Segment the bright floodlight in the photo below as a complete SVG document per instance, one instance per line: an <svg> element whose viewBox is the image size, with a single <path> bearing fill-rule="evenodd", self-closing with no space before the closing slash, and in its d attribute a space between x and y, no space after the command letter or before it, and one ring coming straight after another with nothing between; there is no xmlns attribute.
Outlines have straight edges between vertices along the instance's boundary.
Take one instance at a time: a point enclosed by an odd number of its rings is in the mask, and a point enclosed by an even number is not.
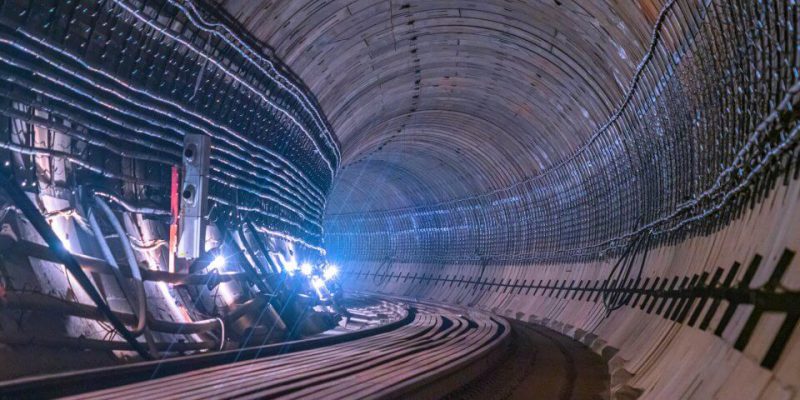
<svg viewBox="0 0 800 400"><path fill-rule="evenodd" d="M330 264L324 269L323 274L323 276L325 280L330 280L334 278L338 273L338 267L334 265Z"/></svg>
<svg viewBox="0 0 800 400"><path fill-rule="evenodd" d="M217 255L214 259L208 266L209 269L216 270L220 270L225 267L226 263L225 257L221 255Z"/></svg>
<svg viewBox="0 0 800 400"><path fill-rule="evenodd" d="M283 265L283 267L285 270L289 275L293 275L296 270L298 269L296 261L294 259L290 258L291 259L285 259Z"/></svg>
<svg viewBox="0 0 800 400"><path fill-rule="evenodd" d="M324 281L323 281L318 277L316 276L311 279L311 283L314 288L314 289L318 290L322 288L324 285Z"/></svg>
<svg viewBox="0 0 800 400"><path fill-rule="evenodd" d="M307 263L303 263L300 267L300 269L301 273L307 276L310 276L313 272L313 268L311 264Z"/></svg>

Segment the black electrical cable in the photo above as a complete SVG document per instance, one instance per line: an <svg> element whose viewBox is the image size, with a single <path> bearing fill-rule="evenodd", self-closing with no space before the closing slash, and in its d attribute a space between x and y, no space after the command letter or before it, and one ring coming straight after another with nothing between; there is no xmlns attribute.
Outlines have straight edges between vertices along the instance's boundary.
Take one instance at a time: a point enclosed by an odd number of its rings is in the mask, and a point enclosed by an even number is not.
<svg viewBox="0 0 800 400"><path fill-rule="evenodd" d="M261 278L256 270L245 257L245 253L250 255L254 263L258 263L255 253L252 250L247 242L247 238L244 233L243 225L240 225L237 230L243 246L238 250L244 253L242 255L245 260L240 264L245 273L247 273L260 292L265 296L269 296L273 294L272 290L267 285Z"/></svg>
<svg viewBox="0 0 800 400"><path fill-rule="evenodd" d="M319 233L309 231L296 221L288 220L276 214L265 212L260 208L250 210L270 219L276 219L283 223L296 227L302 232L301 235L308 235L319 238ZM12 101L20 101L30 103L32 107L44 109L45 110L52 114L54 110L41 103L20 99L13 95ZM105 128L93 125L91 122L85 119L79 119L78 122L84 125L88 124L96 129L105 129ZM224 200L222 203L228 206L234 207L241 206ZM212 176L215 182L227 182L227 180ZM309 220L309 216L304 216L302 213L297 214L304 219ZM138 135L122 135L123 138L135 137ZM0 90L0 96L6 96L6 93L2 90ZM73 119L76 117L70 114L69 119ZM136 141L138 145L146 142L139 143L142 139ZM251 189L246 192L255 194ZM114 135L115 138L120 139L119 135ZM148 183L149 184L157 185L160 183ZM210 201L217 198L210 197ZM99 168L96 172L101 172ZM107 129L102 132L106 133ZM216 199L221 201L223 199ZM115 131L112 128L111 131ZM261 196L258 196L261 200ZM294 212L297 210L291 210Z"/></svg>
<svg viewBox="0 0 800 400"><path fill-rule="evenodd" d="M258 269L262 275L266 276L271 273L262 260L258 259L260 247L254 249L253 243L257 239L253 238L256 233L247 231L247 226L243 223L238 226L238 236L242 246L242 251L252 259L254 267Z"/></svg>
<svg viewBox="0 0 800 400"><path fill-rule="evenodd" d="M263 295L270 296L274 294L272 290L267 285L259 275L258 271L254 267L246 258L248 257L242 257L246 259L241 264L242 267L251 278L256 286ZM243 248L240 250L250 255L253 262L260 267L260 264L256 256L248 242L244 230L244 225L241 225L237 228ZM265 269L261 268L262 272Z"/></svg>
<svg viewBox="0 0 800 400"><path fill-rule="evenodd" d="M66 110L64 106L75 108L91 116L103 116L103 121L91 122L91 118L83 119L81 123L103 132L108 130L97 125L98 123L116 125L117 129L126 130L144 134L150 140L162 140L166 146L178 144L178 137L173 137L167 132L185 132L182 128L174 125L165 120L160 124L153 120L152 114L147 114L143 112L134 113L134 107L128 107L123 110L124 102L111 102L107 99L102 103L116 104L116 110L108 110L98 105L95 96L89 96L90 102L80 102L75 98L73 103L59 93L47 90L47 86L10 72L0 76L3 80L26 89L30 88L57 102L65 103L60 108L62 114ZM323 200L305 191L310 189L300 181L296 180L289 181L280 176L278 168L266 168L267 172L273 174L275 179L283 180L297 191L285 190L287 201L299 201L319 212ZM226 153L240 161L238 163L228 158L222 158L217 166L229 166L234 174L245 173L251 175L251 179L241 178L245 181L252 183L254 179L264 179L259 174L249 171L254 168L265 167L260 163L230 149L224 143L220 143L226 150L222 153ZM32 70L48 78L52 83L66 84L46 71L33 65L15 60L13 64L21 68ZM283 189L282 185L263 186L266 190L281 194L274 189ZM70 85L64 86L68 93L75 88ZM0 62L6 59L0 49ZM250 169L245 165L235 165L244 162L249 165ZM170 152L166 147L162 147L161 151ZM98 98L102 98L102 94L94 94ZM131 117L130 121L124 119L124 117ZM138 137L135 135L127 135L127 137ZM84 90L93 90L90 86ZM222 152L214 155L221 156ZM294 186L299 182L300 186ZM229 165L231 161L235 162Z"/></svg>
<svg viewBox="0 0 800 400"><path fill-rule="evenodd" d="M322 212L319 205L302 198L302 190L293 192L281 185L268 185L262 176L257 173L249 172L251 168L242 168L223 160L212 165L212 174L210 178L223 185L248 192L255 196L269 201L273 201L302 218L313 223L313 217L318 217ZM101 110L97 111L87 106L83 106L77 105L78 112L87 112L95 116L106 117L101 123L109 126L100 126L96 121L92 122L91 118L81 118L72 113L64 113L63 107L58 113L68 114L69 118L83 125L99 131L127 130L138 134L146 132L150 141L163 138L168 142L166 135L157 128L149 127L146 122L137 123L133 122L119 122L123 119L118 117L113 118ZM64 103L73 108L77 106L67 103L67 99L54 93L48 92L42 95L57 101ZM28 86L35 87L44 93L46 86L38 85L33 81L24 81ZM159 151L172 155L168 148L163 146L155 146ZM241 173L247 173L252 177L240 176ZM138 137L138 135L123 135L123 137ZM6 79L5 74L0 74L0 79ZM50 104L51 108L55 104Z"/></svg>
<svg viewBox="0 0 800 400"><path fill-rule="evenodd" d="M647 257L649 252L652 236L651 231L646 231L644 234L644 239L642 239L643 245L642 247L643 251L642 257L639 268L638 274L634 284L638 287L638 282L640 282L644 270ZM630 299L633 295L633 291L629 291L629 292L622 300L622 305L626 305Z"/></svg>
<svg viewBox="0 0 800 400"><path fill-rule="evenodd" d="M615 264L608 276L603 288L603 304L608 314L620 307L615 303L617 298L616 294L616 290L620 283L626 270L628 270L632 264L636 253L643 238L643 236L638 236L631 241L620 258ZM614 278L614 276L619 276L618 281L611 286ZM622 267L617 275L617 272L621 265Z"/></svg>
<svg viewBox="0 0 800 400"><path fill-rule="evenodd" d="M382 287L388 282L390 270L394 263L394 261L391 257L387 257L384 265L384 270L382 275L380 275L380 280L377 284L378 287ZM378 271L376 271L376 275L372 279L378 278Z"/></svg>
<svg viewBox="0 0 800 400"><path fill-rule="evenodd" d="M136 289L137 299L135 312L137 313L139 321L136 330L131 333L136 334L146 331L147 299L140 269L126 232L119 221L116 216L106 202L101 197L93 196L94 204L100 212L104 214L105 218L118 236L124 254L127 260L128 266ZM112 256L109 251L108 256L111 256L109 263L116 263ZM102 236L102 230L98 233Z"/></svg>
<svg viewBox="0 0 800 400"><path fill-rule="evenodd" d="M255 243L259 250L264 254L264 258L268 265L271 270L276 272L282 271L282 268L275 264L274 260L270 256L268 247L262 241L258 231L253 224L249 221L245 221L244 223L253 234L256 243Z"/></svg>
<svg viewBox="0 0 800 400"><path fill-rule="evenodd" d="M96 289L77 261L63 246L61 241L48 224L43 216L14 179L11 178L0 172L0 186L8 195L14 203L22 212L60 261L69 271L93 301L99 310L119 333L142 358L149 360L151 356L145 347L137 341L134 335L129 331L125 325L113 312Z"/></svg>
<svg viewBox="0 0 800 400"><path fill-rule="evenodd" d="M138 281L135 288L131 288L120 270L120 268L116 261L97 220L94 210L91 208L88 209L88 218L97 243L105 260L111 268L109 268L126 298L132 311L137 315L137 327L130 332L137 337L143 333L146 327L146 298L143 284L140 286L141 280ZM135 263L134 267L128 266L131 270L139 267ZM136 295L133 291L137 291Z"/></svg>
<svg viewBox="0 0 800 400"><path fill-rule="evenodd" d="M243 222L252 233L255 240L255 244L262 253L270 269L276 272L282 272L283 278L280 282L273 282L274 290L274 296L271 297L270 302L276 310L281 310L278 314L278 318L284 319L283 312L289 303L288 298L284 296L286 287L286 280L289 276L285 270L277 265L270 255L268 246L262 241L262 237L255 228L255 226L249 221L245 221Z"/></svg>
<svg viewBox="0 0 800 400"><path fill-rule="evenodd" d="M625 294L622 290L630 276L636 257L646 239L646 235L642 235L637 238L635 247L628 260L625 267L621 270L620 269L619 277L616 281L616 283L612 289L610 306L609 311L613 311L622 307ZM642 261L644 263L644 256ZM644 255L646 258L646 253Z"/></svg>
<svg viewBox="0 0 800 400"><path fill-rule="evenodd" d="M387 258L383 259L376 269L372 278L372 283L379 287L380 285L379 281L378 280L378 276L381 271L390 261L389 257L385 257Z"/></svg>

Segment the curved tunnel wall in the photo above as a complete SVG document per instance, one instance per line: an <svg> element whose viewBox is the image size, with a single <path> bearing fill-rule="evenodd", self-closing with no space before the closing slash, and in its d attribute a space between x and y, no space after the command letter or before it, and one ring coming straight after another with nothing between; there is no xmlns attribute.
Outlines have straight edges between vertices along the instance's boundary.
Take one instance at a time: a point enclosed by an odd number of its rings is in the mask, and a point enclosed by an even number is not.
<svg viewBox="0 0 800 400"><path fill-rule="evenodd" d="M259 39L266 41L314 90L342 142L343 163L326 207L326 248L339 260L392 258L408 262L499 261L579 261L619 255L638 235L651 235L651 246L719 229L770 188L779 173L789 171L794 147L792 107L797 58L794 5L788 3L660 1L632 4L615 2L466 4L458 2L277 2L266 4L222 0L219 4Z"/></svg>
<svg viewBox="0 0 800 400"><path fill-rule="evenodd" d="M602 356L609 368L611 399L795 399L798 394L800 358L800 315L796 307L800 290L800 270L796 254L800 235L796 222L799 215L800 186L796 181L787 186L780 185L768 199L714 235L690 238L677 245L662 246L634 258L631 274L624 279L612 273L617 260L568 263L411 263L384 261L347 261L343 266L346 289L377 292L483 309L519 320L542 325L580 341Z"/></svg>
<svg viewBox="0 0 800 400"><path fill-rule="evenodd" d="M230 345L266 343L294 335L308 335L327 328L332 320L295 308L294 295L320 289L278 278L300 260L319 260L323 255L322 220L325 201L341 160L339 145L314 96L282 63L220 21L216 13L192 1L157 0L54 1L0 0L0 174L15 183L0 189L0 360L0 379L144 359L221 350ZM192 191L179 187L185 158L184 138L191 133L211 137L206 239L201 245L208 256L186 261L176 252L178 227L191 212ZM74 268L60 262L72 259Z"/></svg>
<svg viewBox="0 0 800 400"><path fill-rule="evenodd" d="M62 1L58 9L41 2L1 0L0 46L2 110L9 126L67 140L69 155L12 142L1 155L27 167L42 150L84 167L64 172L64 179L92 177L134 201L166 205L167 166L178 162L182 135L202 131L217 140L211 189L214 222L251 220L270 234L319 250L323 244L342 265L347 288L395 293L482 308L555 328L590 345L608 360L615 395L634 397L643 392L656 397L790 397L798 393L798 270L794 256L797 245L797 5L790 1L499 2L429 1L216 1L255 41L241 40L213 18L223 16L181 0L101 1L96 6ZM57 188L75 182L52 182L39 194L75 208L73 195ZM47 181L34 167L14 172L20 180ZM276 60L281 57L311 88L304 90ZM272 45L262 57L258 40ZM331 120L329 127L310 92Z"/></svg>
<svg viewBox="0 0 800 400"><path fill-rule="evenodd" d="M792 174L797 133L792 105L796 94L796 17L787 3L753 6L728 2L693 3L677 1L665 3L655 24L649 45L624 94L610 102L618 106L578 149L566 149L560 160L528 178L501 189L442 202L381 211L336 213L335 197L331 200L325 226L328 247L337 258L366 260L393 259L404 262L511 261L544 262L589 260L621 254L621 249L641 235L651 236L651 245L717 229L738 214L752 200L761 199L781 173ZM470 169L475 176L495 177L504 170L495 168ZM376 185L371 188L379 194L384 186Z"/></svg>
<svg viewBox="0 0 800 400"><path fill-rule="evenodd" d="M584 342L606 358L612 377L612 393L618 398L791 398L797 395L798 341L795 301L798 290L797 231L797 6L789 1L500 2L423 1L323 3L301 1L262 3L222 0L218 3L291 65L316 93L343 144L343 165L326 206L325 238L330 257L342 263L346 288L396 294L488 309L515 318L543 324Z"/></svg>
<svg viewBox="0 0 800 400"><path fill-rule="evenodd" d="M247 30L264 42L302 78L317 97L342 144L343 164L328 202L327 213L334 214L423 205L478 194L512 185L547 167L579 147L613 110L613 103L622 96L639 59L643 56L660 4L646 2L640 7L624 2L539 2L379 1L329 2L301 1L267 3L231 0L217 2Z"/></svg>

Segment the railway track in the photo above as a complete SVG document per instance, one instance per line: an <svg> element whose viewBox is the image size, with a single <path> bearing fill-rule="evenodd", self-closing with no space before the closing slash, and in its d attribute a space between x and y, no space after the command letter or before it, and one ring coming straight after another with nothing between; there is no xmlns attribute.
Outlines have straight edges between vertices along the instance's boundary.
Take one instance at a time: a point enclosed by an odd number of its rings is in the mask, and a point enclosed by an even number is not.
<svg viewBox="0 0 800 400"><path fill-rule="evenodd" d="M69 373L19 380L0 384L0 393L4 397L48 398L69 395L73 398L92 399L157 398L161 399L306 398L437 398L451 392L484 373L505 355L510 336L510 326L504 319L477 311L464 311L430 304L414 303L408 307L404 318L388 324L337 335L237 351L134 364L108 369Z"/></svg>

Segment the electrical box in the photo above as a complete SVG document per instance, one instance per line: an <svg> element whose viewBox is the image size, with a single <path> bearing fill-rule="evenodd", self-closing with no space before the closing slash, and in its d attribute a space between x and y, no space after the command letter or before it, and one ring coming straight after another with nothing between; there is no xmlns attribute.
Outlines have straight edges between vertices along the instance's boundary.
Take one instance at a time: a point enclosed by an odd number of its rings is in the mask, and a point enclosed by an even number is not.
<svg viewBox="0 0 800 400"><path fill-rule="evenodd" d="M208 175L209 171L211 142L209 136L194 134L187 134L184 139L183 160L183 180L180 193L181 209L179 232L178 257L190 260L198 258L204 253L205 240L208 187Z"/></svg>

